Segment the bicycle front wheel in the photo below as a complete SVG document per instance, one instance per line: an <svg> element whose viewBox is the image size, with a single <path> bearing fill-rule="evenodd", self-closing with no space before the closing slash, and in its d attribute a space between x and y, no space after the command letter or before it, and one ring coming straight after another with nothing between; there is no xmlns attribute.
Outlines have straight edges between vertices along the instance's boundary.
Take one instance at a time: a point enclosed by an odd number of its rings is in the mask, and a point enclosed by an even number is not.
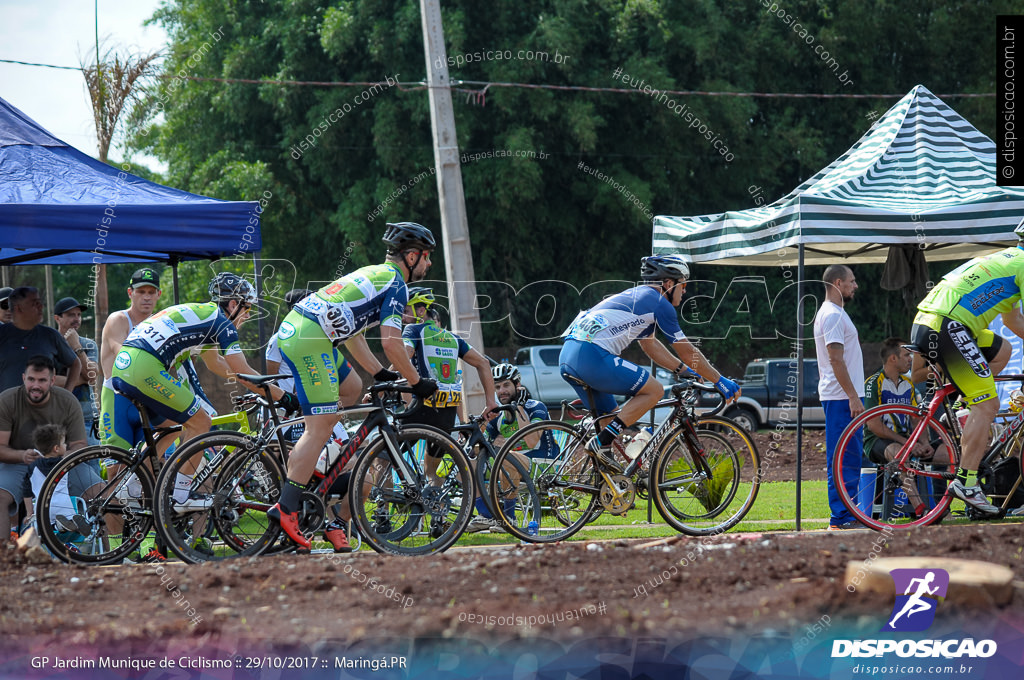
<svg viewBox="0 0 1024 680"><path fill-rule="evenodd" d="M405 556L425 555L443 551L456 542L469 523L474 501L473 473L467 457L451 438L433 429L409 425L394 434L395 452L389 448L389 434L377 437L359 457L352 471L349 492L352 516L364 541L377 552ZM423 468L428 457L437 461L436 474L441 484L431 484Z"/></svg>
<svg viewBox="0 0 1024 680"><path fill-rule="evenodd" d="M566 540L599 514L598 494L602 481L591 458L584 450L585 438L578 430L562 422L553 420L533 423L514 433L503 445L494 462L494 468L499 470L511 465L512 461L524 457L530 461L529 475L537 496L539 515L536 534L529 533L529 522L522 522L522 516L530 508L511 507L496 495L501 486L491 483L491 503L503 528L521 540L544 543Z"/></svg>
<svg viewBox="0 0 1024 680"><path fill-rule="evenodd" d="M862 524L876 530L926 526L942 518L948 510L953 497L946 493L948 482L954 479L959 459L950 435L942 424L916 407L899 404L884 404L868 410L857 416L843 432L836 446L832 468L834 485L844 506ZM935 460L949 460L943 463L932 463L900 452L884 465L877 465L866 458L863 446L853 446L856 437L874 418L882 418L888 427L906 428L911 420L919 427L923 417L924 428L918 441L927 445L936 452ZM919 518L914 511L924 504L924 512Z"/></svg>
<svg viewBox="0 0 1024 680"><path fill-rule="evenodd" d="M261 554L275 541L280 531L280 526L266 515L267 511L279 498L284 479L277 455L269 447L255 449L251 438L240 433L212 432L189 441L164 464L157 482L156 499L157 531L174 553L187 563L194 563Z"/></svg>
<svg viewBox="0 0 1024 680"><path fill-rule="evenodd" d="M95 565L118 563L139 547L153 526L152 500L154 484L152 475L145 463L140 463L136 455L121 448L100 445L87 447L65 457L46 477L37 500L36 526L43 544L58 558L72 564Z"/></svg>
<svg viewBox="0 0 1024 680"><path fill-rule="evenodd" d="M695 430L702 452L692 449L683 427L679 427L669 434L652 463L649 483L652 497L659 512L670 526L687 535L702 536L723 533L737 524L748 512L756 497L760 481L760 463L755 447L734 447L724 434L704 429Z"/></svg>

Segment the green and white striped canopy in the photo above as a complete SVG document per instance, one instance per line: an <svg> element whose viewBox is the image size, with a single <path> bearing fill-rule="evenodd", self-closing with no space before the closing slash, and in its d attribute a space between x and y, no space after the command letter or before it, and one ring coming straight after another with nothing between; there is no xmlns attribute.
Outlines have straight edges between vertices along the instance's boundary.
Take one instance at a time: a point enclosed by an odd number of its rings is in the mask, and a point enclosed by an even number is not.
<svg viewBox="0 0 1024 680"><path fill-rule="evenodd" d="M847 152L784 197L768 205L740 211L692 217L655 216L652 252L685 254L697 262L715 261L720 264L774 266L796 262L797 244L805 244L805 264L831 264L842 258L852 262L884 262L891 244L921 244L930 260L967 259L1016 242L1013 231L1024 215L1024 190L995 186L996 148L993 142L920 84L882 116Z"/></svg>

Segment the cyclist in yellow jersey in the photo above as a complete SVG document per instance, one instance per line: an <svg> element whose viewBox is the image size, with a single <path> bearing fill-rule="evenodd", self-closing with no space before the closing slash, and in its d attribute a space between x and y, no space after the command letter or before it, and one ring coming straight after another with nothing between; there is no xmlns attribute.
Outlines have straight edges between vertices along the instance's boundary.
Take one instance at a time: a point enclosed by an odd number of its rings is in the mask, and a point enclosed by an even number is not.
<svg viewBox="0 0 1024 680"><path fill-rule="evenodd" d="M962 445L963 455L956 478L949 486L951 494L983 513L997 515L998 509L989 502L977 481L977 468L989 442L990 428L1000 406L994 378L1008 363L1011 352L1010 345L987 328L996 315L1001 315L1005 327L1024 339L1024 318L1016 304L1021 300L1024 283L1024 219L1017 228L1018 246L972 260L948 273L930 292L918 306L910 339L930 359L939 363L948 378L961 392L969 407L969 414L963 429ZM914 376L923 373L919 365Z"/></svg>
<svg viewBox="0 0 1024 680"><path fill-rule="evenodd" d="M382 239L388 246L385 263L362 268L333 282L299 302L283 321L278 332L279 348L295 379L296 392L306 428L289 457L287 478L278 503L268 511L268 516L278 521L284 531L301 549L308 550L311 544L299 528L298 515L302 492L312 475L320 452L327 440L337 419L338 399L344 407L356 404L363 392L361 379L334 347L343 343L347 353L378 381L407 379L416 397L430 397L437 389L436 381L421 378L407 355L402 337L402 316L408 300L406 282L422 281L431 264L430 255L436 244L431 231L415 222L389 223ZM369 348L363 332L379 324L383 351L398 372L385 369Z"/></svg>

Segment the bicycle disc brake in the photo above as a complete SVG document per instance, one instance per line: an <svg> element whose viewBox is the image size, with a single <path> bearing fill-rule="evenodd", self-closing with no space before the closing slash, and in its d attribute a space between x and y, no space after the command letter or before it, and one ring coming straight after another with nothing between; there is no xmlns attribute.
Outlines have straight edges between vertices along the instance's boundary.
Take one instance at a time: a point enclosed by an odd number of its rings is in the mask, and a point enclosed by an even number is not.
<svg viewBox="0 0 1024 680"><path fill-rule="evenodd" d="M326 513L326 507L323 499L315 493L308 491L304 491L301 496L301 504L298 521L300 529L305 536L311 536L323 527L325 523Z"/></svg>
<svg viewBox="0 0 1024 680"><path fill-rule="evenodd" d="M601 487L599 494L599 501L608 512L615 515L624 515L633 507L636 494L636 489L632 480L624 475L610 475L612 486L605 482Z"/></svg>

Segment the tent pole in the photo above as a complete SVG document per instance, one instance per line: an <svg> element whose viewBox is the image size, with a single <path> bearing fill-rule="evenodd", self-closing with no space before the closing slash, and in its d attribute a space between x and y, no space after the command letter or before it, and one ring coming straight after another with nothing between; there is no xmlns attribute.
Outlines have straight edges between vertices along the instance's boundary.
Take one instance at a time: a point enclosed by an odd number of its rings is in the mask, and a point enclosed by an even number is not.
<svg viewBox="0 0 1024 680"><path fill-rule="evenodd" d="M178 258L171 258L170 262L172 269L173 295L174 303L176 305L180 304L179 293Z"/></svg>
<svg viewBox="0 0 1024 680"><path fill-rule="evenodd" d="M258 348L260 348L260 361L259 365L261 374L266 374L266 357L264 349L267 343L264 315L257 309L257 320ZM255 281L256 293L259 303L263 303L263 279L261 273L260 256L254 252L252 256L255 275Z"/></svg>
<svg viewBox="0 0 1024 680"><path fill-rule="evenodd" d="M802 464L804 383L804 345L803 336L804 300L803 294L804 286L804 246L801 242L798 247L799 251L797 281L798 286L797 325L796 331L797 337L797 361L798 365L797 378L797 405L796 464L796 493L795 500L796 510L795 527L796 531L801 531L801 498Z"/></svg>

